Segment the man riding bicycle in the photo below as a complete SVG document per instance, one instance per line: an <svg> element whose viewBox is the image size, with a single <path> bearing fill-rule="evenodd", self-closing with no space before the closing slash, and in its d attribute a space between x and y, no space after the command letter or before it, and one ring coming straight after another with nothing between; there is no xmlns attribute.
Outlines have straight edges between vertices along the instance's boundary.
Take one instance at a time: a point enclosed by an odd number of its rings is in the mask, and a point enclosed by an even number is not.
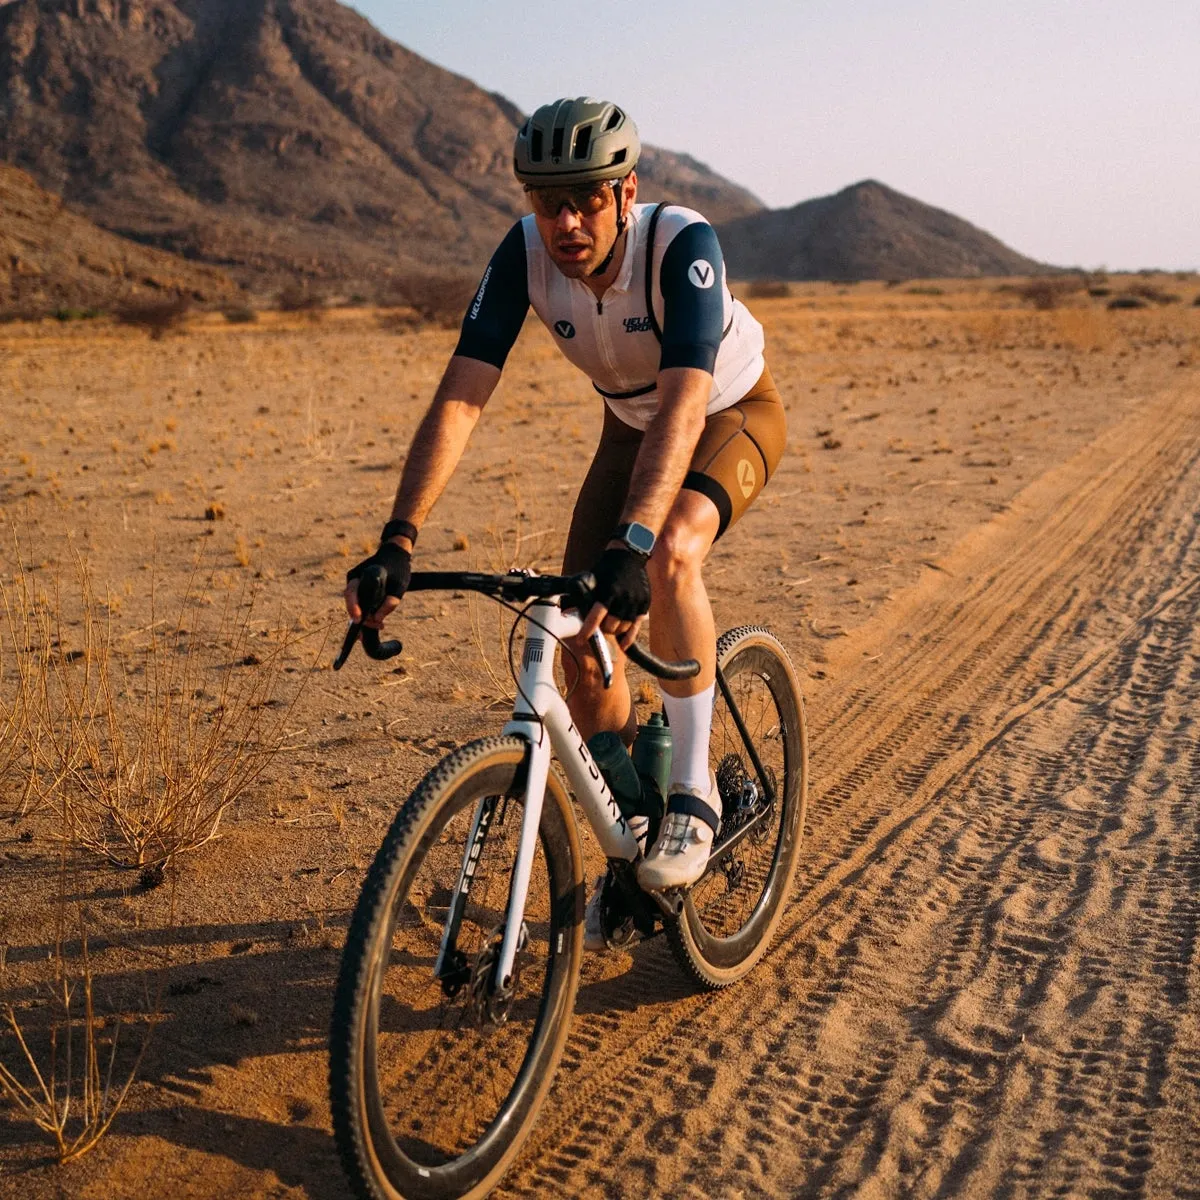
<svg viewBox="0 0 1200 1200"><path fill-rule="evenodd" d="M587 641L598 628L628 648L648 613L650 650L664 659L697 659L702 667L695 679L660 683L674 745L665 817L636 878L649 891L686 886L702 876L721 817L721 799L708 760L715 682L715 624L700 569L714 542L744 513L774 471L787 441L782 400L764 363L762 327L729 292L716 233L700 214L683 207L636 204L640 142L634 122L614 104L581 97L540 107L517 131L513 165L533 211L514 225L494 253L463 321L459 342L409 449L392 512L375 555L349 572L344 601L351 619L378 629L406 591L418 531L452 474L496 383L531 305L567 358L589 375L606 404L600 441L576 502L564 556L563 573L591 570L596 578L594 603L565 663L571 716L584 737L612 730L629 746L638 728L621 653L608 690ZM386 568L388 597L379 609L364 619L357 600L357 580L368 563Z"/></svg>

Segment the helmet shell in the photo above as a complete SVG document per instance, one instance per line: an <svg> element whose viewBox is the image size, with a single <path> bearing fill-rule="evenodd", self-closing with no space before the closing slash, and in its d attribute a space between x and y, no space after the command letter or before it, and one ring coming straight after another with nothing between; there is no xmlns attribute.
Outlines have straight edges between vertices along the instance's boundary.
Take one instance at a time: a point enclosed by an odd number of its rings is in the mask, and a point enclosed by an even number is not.
<svg viewBox="0 0 1200 1200"><path fill-rule="evenodd" d="M560 99L537 109L517 131L514 149L514 172L518 180L528 186L570 185L623 178L635 168L640 152L640 140L634 121L616 104L587 97Z"/></svg>

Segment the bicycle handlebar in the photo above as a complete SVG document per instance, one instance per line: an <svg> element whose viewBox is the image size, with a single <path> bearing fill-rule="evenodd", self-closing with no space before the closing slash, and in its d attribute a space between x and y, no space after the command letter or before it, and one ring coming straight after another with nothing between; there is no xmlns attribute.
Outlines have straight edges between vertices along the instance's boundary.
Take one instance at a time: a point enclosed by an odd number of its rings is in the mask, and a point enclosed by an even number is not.
<svg viewBox="0 0 1200 1200"><path fill-rule="evenodd" d="M589 571L570 576L532 575L514 571L503 574L451 571L413 572L407 591L467 590L514 603L523 603L531 600L559 598L563 607L583 610L590 605L596 579ZM345 662L360 635L364 651L371 658L380 662L401 653L402 644L399 640L381 641L377 630L352 621L334 667L337 671ZM634 644L625 651L630 660L657 678L672 680L691 678L699 672L700 666L696 660L667 661ZM375 613L386 597L386 575L383 567L372 565L364 569L359 581L358 595L360 607L366 616Z"/></svg>

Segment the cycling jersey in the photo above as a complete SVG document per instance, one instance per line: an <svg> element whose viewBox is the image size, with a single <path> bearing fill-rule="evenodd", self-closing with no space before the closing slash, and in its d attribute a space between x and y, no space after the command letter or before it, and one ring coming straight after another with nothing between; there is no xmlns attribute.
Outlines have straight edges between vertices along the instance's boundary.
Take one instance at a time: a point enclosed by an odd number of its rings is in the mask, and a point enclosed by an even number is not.
<svg viewBox="0 0 1200 1200"><path fill-rule="evenodd" d="M663 207L654 231L651 282L653 317L647 307L646 254L653 204L635 205L629 218L625 255L616 278L599 301L585 282L562 275L546 250L532 214L515 224L493 255L465 317L455 353L502 367L531 305L566 357L587 374L614 413L633 428L646 429L658 408L657 372L670 367L696 367L714 375L707 411L710 415L736 403L752 389L764 370L762 327L728 289L720 247L712 227L696 211L674 206Z"/></svg>

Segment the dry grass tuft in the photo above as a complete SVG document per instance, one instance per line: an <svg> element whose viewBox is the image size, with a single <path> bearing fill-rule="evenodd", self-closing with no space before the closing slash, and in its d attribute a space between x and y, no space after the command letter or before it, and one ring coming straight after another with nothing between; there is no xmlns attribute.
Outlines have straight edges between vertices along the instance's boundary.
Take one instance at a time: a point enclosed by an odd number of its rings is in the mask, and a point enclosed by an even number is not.
<svg viewBox="0 0 1200 1200"><path fill-rule="evenodd" d="M8 1039L0 1042L0 1049L15 1048L15 1066L0 1060L0 1095L8 1100L15 1112L51 1138L59 1163L66 1163L85 1155L102 1139L118 1114L134 1082L151 1035L161 993L152 999L146 988L139 1012L120 1011L101 1016L97 1009L84 906L77 901L74 906L74 952L67 939L70 890L79 893L80 875L70 864L73 850L64 838L60 851L57 926L53 957L54 977L44 998L27 1001L20 1014L12 1002L5 1003L2 1011ZM133 1023L145 1025L139 1046L128 1048L122 1032Z"/></svg>
<svg viewBox="0 0 1200 1200"><path fill-rule="evenodd" d="M35 609L40 644L47 647L38 736L42 776L50 779L63 816L64 837L119 866L155 867L216 837L223 815L255 782L280 749L285 723L300 693L298 685L289 700L281 697L285 661L297 638L284 628L255 630L253 595L228 591L216 605L210 595L212 579L201 589L192 576L174 620L158 619L159 605L152 590L150 625L118 639L110 610L95 594L85 566L79 564L77 604L68 605L60 592L40 597ZM132 637L146 638L131 648Z"/></svg>
<svg viewBox="0 0 1200 1200"><path fill-rule="evenodd" d="M152 340L159 340L169 331L182 325L191 307L191 299L183 294L171 298L129 302L118 308L115 315L119 323L146 329Z"/></svg>

